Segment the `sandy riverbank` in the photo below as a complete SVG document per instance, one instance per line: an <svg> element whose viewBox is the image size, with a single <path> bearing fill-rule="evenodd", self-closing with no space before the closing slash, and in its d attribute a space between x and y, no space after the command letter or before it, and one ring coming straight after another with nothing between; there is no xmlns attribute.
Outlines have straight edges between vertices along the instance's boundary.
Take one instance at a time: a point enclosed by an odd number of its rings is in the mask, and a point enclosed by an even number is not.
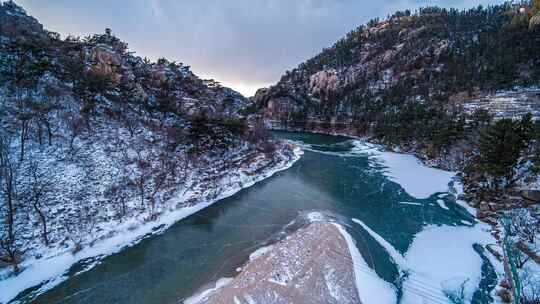
<svg viewBox="0 0 540 304"><path fill-rule="evenodd" d="M352 257L348 247L348 242L337 224L317 222L300 229L283 240L273 245L259 249L251 255L250 259L234 279L222 279L216 288L207 290L186 300L185 304L204 303L220 304L230 303L361 303L355 283L355 276Z"/></svg>

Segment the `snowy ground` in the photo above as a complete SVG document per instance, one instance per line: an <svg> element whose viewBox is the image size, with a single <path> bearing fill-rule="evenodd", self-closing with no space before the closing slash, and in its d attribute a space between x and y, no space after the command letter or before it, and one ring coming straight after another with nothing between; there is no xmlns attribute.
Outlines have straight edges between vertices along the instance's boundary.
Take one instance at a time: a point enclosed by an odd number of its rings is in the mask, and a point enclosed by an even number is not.
<svg viewBox="0 0 540 304"><path fill-rule="evenodd" d="M170 206L175 206L188 199L192 200L195 195L198 200L191 206L170 210L159 217L154 221L149 222L139 218L135 218L122 223L114 223L110 225L109 237L99 240L92 245L74 254L70 250L60 249L51 250L40 258L31 258L24 261L20 267L24 270L19 275L6 278L0 281L0 303L6 303L12 299L18 294L28 288L44 283L37 293L41 293L53 287L67 279L66 274L70 267L79 261L89 258L96 257L96 261L87 267L85 271L90 269L94 266L104 257L120 251L126 247L131 246L152 235L161 233L176 222L218 201L271 176L275 173L288 168L301 157L302 151L296 148L292 158L283 154L279 154L280 160L275 166L260 168L256 165L252 165L245 168L238 168L236 172L231 172L222 179L222 183L217 184L220 189L218 196L210 200L206 199L208 193L197 193L185 192L172 199Z"/></svg>
<svg viewBox="0 0 540 304"><path fill-rule="evenodd" d="M401 185L404 190L410 195L418 199L424 199L438 192L449 192L452 180L456 174L455 172L446 171L426 166L421 163L414 155L384 151L381 146L368 143L364 141L358 140L354 142L355 147L352 152L367 154L371 161L385 168L384 172L387 177L393 181Z"/></svg>
<svg viewBox="0 0 540 304"><path fill-rule="evenodd" d="M460 289L460 285L464 284L464 295L466 303L470 303L473 293L477 288L482 277L481 267L483 262L481 258L473 249L473 244L488 245L497 242L489 233L490 227L485 224L478 224L473 227L440 226L430 225L416 235L414 240L404 256L398 252L394 247L361 221L357 219L352 219L372 236L387 252L401 270L409 274L403 284L403 294L402 303L421 303L425 302L452 303L446 296L444 292L452 292Z"/></svg>
<svg viewBox="0 0 540 304"><path fill-rule="evenodd" d="M480 109L486 110L493 114L497 119L504 118L510 118L519 119L528 113L532 114L534 119L538 119L540 116L540 88L536 87L530 87L526 88L515 88L515 90L507 91L501 91L463 102L464 110L471 115L475 110Z"/></svg>

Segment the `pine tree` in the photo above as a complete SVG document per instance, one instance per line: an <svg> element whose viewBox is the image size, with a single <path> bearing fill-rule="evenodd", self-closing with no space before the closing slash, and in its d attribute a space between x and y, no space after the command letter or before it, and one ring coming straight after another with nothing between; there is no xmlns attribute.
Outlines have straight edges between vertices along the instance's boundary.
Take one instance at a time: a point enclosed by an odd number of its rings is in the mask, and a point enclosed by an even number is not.
<svg viewBox="0 0 540 304"><path fill-rule="evenodd" d="M491 177L494 182L493 186L497 189L501 186L508 187L514 182L514 169L517 164L519 158L522 150L526 147L525 135L520 122L515 122L510 119L502 119L493 124L480 138L480 153L479 168L481 172Z"/></svg>

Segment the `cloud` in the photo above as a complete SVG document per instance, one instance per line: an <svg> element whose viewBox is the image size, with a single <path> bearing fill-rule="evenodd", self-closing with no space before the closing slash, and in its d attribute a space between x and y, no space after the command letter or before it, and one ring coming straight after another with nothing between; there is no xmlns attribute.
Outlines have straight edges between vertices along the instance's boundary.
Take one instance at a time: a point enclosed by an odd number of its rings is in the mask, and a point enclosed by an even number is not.
<svg viewBox="0 0 540 304"><path fill-rule="evenodd" d="M323 48L331 45L350 30L374 17L383 17L396 10L431 5L451 6L461 8L492 2L485 0L439 0L435 1L391 0L372 1L362 0L141 0L123 0L111 1L105 0L83 1L59 0L17 0L32 14L42 21L47 28L66 34L72 33L80 35L103 31L106 27L112 28L115 34L129 43L131 48L141 55L154 59L164 57L191 65L193 70L202 77L216 79L249 95L255 92L257 86L276 82L286 69L290 69L319 52Z"/></svg>

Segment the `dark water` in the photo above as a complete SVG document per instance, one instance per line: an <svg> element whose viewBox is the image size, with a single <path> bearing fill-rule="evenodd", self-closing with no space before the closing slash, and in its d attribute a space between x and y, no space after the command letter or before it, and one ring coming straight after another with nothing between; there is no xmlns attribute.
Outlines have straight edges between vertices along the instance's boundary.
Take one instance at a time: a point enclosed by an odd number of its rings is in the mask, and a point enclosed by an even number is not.
<svg viewBox="0 0 540 304"><path fill-rule="evenodd" d="M371 164L366 156L344 156L339 153L349 151L352 145L346 138L313 134L291 133L275 133L278 137L299 140L312 145L313 149L325 152L307 151L293 167L215 204L179 222L162 234L146 239L138 244L119 253L103 259L99 265L86 272L76 275L83 265L75 265L71 270L69 279L35 299L29 295L18 297L23 303L141 303L178 303L212 281L234 274L236 268L246 261L250 253L278 236L286 225L307 211L316 210L335 215L343 224L347 225L367 263L384 279L399 286L398 270L382 247L357 225L349 223L351 218L358 218L374 230L401 252L405 252L416 234L429 224L463 225L460 220L472 220L467 212L455 204L449 204L450 210L444 210L435 203L437 193L422 201L410 196L397 184L389 180L381 173L381 169ZM481 284L486 290L479 291L475 297L479 303L489 302L489 296L485 294L493 286L493 272L487 261L483 268L486 275ZM421 203L424 207L397 204L401 201Z"/></svg>

